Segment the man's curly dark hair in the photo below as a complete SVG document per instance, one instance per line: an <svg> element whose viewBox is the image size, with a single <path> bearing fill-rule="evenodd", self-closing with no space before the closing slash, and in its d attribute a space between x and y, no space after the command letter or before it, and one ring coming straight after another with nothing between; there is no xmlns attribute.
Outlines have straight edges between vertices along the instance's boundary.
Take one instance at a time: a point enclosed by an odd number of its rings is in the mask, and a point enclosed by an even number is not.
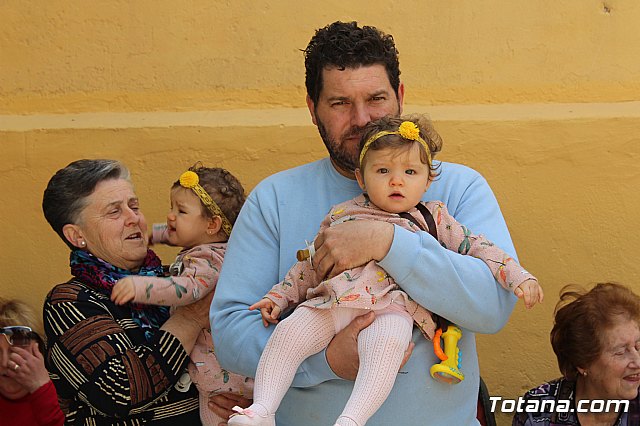
<svg viewBox="0 0 640 426"><path fill-rule="evenodd" d="M377 64L384 65L391 85L397 96L400 82L400 75L398 53L392 36L384 33L373 26L363 26L361 29L355 21L347 23L338 21L317 30L304 51L306 75L305 81L307 94L316 105L323 87L322 72L326 67L336 67L341 70Z"/></svg>

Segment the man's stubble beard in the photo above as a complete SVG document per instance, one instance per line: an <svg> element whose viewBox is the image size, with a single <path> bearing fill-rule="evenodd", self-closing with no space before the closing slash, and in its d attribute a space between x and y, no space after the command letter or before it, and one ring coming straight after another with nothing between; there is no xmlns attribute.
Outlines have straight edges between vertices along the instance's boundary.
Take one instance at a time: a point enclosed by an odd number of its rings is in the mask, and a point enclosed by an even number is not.
<svg viewBox="0 0 640 426"><path fill-rule="evenodd" d="M350 157L348 153L343 149L344 145L343 143L337 144L330 136L322 121L316 116L317 125L319 133L328 152L330 157L335 164L337 166L344 171L353 174L359 166L359 149L357 149L359 147L361 138L364 132L364 127L352 127L347 134L338 136L343 139L358 135L358 141L356 149L353 155ZM400 116L400 104L398 103L394 116Z"/></svg>
<svg viewBox="0 0 640 426"><path fill-rule="evenodd" d="M318 131L332 161L341 169L350 173L354 173L355 169L357 166L357 154L350 156L343 147L343 144L337 144L336 141L331 138L323 123L318 118L317 123ZM352 128L347 135L341 135L340 138L347 138L356 135L361 136L362 134L363 128Z"/></svg>

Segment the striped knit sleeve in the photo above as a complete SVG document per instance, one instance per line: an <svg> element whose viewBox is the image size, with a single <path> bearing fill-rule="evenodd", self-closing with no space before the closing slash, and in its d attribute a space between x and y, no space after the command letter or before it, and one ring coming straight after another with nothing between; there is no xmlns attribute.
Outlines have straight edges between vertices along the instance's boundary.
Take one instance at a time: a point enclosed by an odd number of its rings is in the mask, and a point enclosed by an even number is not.
<svg viewBox="0 0 640 426"><path fill-rule="evenodd" d="M145 339L143 331L130 317L129 307L117 307L104 295L94 292L78 283L70 282L56 287L47 297L44 307L44 319L47 338L47 359L49 367L62 383L57 389L62 399L76 396L102 414L115 417L125 417L143 410L165 394L177 380L188 360L188 356L176 337L162 330L157 331L150 343Z"/></svg>

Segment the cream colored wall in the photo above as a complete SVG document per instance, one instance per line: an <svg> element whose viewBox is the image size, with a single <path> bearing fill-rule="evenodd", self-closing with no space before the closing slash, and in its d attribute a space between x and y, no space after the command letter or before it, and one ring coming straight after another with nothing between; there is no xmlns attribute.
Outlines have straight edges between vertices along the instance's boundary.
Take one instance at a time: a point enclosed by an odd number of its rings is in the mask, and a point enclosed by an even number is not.
<svg viewBox="0 0 640 426"><path fill-rule="evenodd" d="M48 178L58 169L78 157L116 157L129 165L149 222L164 220L169 186L185 168L197 160L231 169L249 189L273 172L319 158L326 154L304 107L303 58L298 49L304 48L315 29L340 18L375 25L393 34L400 51L402 75L407 91L405 112L429 112L446 142L440 158L459 162L477 169L487 178L500 203L522 263L539 277L547 295L544 304L527 312L519 303L506 328L495 336L478 336L482 373L492 393L513 398L537 383L559 375L548 340L553 308L562 284L617 280L640 290L635 231L639 229L640 145L640 3L627 1L472 1L398 0L393 2L283 1L276 2L222 1L5 1L0 3L0 179L1 268L0 296L25 298L38 311L49 287L68 278L67 251L42 218L40 200ZM176 251L162 247L158 252L168 262ZM506 414L499 423L509 424Z"/></svg>

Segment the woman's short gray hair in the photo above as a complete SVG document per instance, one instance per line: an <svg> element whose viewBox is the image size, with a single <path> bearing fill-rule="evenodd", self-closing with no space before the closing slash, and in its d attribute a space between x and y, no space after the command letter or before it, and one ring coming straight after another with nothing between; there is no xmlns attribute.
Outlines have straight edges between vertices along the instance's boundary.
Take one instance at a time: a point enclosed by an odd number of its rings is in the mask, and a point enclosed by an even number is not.
<svg viewBox="0 0 640 426"><path fill-rule="evenodd" d="M94 191L96 186L102 181L114 179L121 179L130 180L129 170L120 161L104 159L82 159L73 162L62 169L58 170L49 181L44 193L42 206L45 218L53 229L72 250L75 248L65 237L63 233L63 227L68 224L76 224L80 214L86 206L86 200Z"/></svg>

